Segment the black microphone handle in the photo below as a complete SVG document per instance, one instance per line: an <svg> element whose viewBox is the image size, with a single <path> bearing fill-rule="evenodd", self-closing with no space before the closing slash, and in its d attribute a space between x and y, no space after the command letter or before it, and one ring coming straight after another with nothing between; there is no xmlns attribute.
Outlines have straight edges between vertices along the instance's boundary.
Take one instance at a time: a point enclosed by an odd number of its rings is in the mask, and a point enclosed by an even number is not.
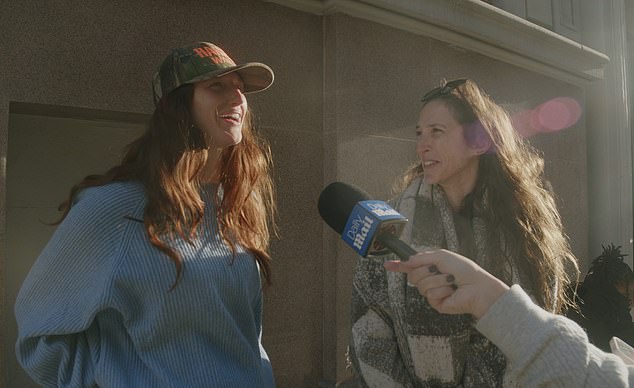
<svg viewBox="0 0 634 388"><path fill-rule="evenodd" d="M393 235L389 233L381 233L376 237L378 242L379 242L389 249L398 256L401 260L406 261L408 260L410 256L414 255L418 252L401 240Z"/></svg>

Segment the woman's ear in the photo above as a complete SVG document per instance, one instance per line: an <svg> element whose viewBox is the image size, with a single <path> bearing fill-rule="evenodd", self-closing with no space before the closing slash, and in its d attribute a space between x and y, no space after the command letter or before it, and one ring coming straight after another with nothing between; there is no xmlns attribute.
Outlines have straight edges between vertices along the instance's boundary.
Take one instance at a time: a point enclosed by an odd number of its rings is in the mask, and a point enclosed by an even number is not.
<svg viewBox="0 0 634 388"><path fill-rule="evenodd" d="M478 140L477 144L473 144L472 147L474 150L476 155L481 155L486 153L491 149L492 143L491 139L487 137L479 139Z"/></svg>
<svg viewBox="0 0 634 388"><path fill-rule="evenodd" d="M481 155L486 153L493 147L492 141L490 137L481 122L478 120L463 127L465 138L470 146L474 152L474 155Z"/></svg>

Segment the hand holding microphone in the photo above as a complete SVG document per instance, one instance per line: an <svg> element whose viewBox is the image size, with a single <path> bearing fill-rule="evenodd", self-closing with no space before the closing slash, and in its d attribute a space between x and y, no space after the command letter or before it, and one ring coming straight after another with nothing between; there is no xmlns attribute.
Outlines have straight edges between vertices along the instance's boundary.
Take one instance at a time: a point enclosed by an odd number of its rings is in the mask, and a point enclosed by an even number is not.
<svg viewBox="0 0 634 388"><path fill-rule="evenodd" d="M509 287L469 259L453 252L442 249L432 250L428 249L419 253L398 238L407 220L383 201L371 200L369 195L359 188L340 182L334 182L325 188L320 195L318 205L320 215L329 226L342 236L343 240L360 255L364 257L386 253L385 247L396 254L402 260L386 262L384 266L389 271L406 273L410 284L417 287L419 291L438 312L449 314L461 314L468 313L480 318L489 308Z"/></svg>
<svg viewBox="0 0 634 388"><path fill-rule="evenodd" d="M509 289L507 285L480 267L469 259L456 253L442 249L432 250L428 249L415 255L407 261L389 261L384 263L384 267L389 271L406 273L409 284L416 287L434 309L441 313L448 314L471 314L478 319L484 315L493 303Z"/></svg>

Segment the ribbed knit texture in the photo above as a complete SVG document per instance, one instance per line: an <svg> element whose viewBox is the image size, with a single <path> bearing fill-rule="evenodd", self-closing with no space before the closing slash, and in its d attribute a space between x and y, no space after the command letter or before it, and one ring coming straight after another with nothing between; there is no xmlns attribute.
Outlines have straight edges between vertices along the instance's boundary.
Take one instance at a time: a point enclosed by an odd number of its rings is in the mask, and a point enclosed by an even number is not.
<svg viewBox="0 0 634 388"><path fill-rule="evenodd" d="M625 387L634 386L634 366L626 365L618 356L603 352L589 343L583 329L574 322L562 316L549 313L534 304L528 295L518 285L514 286L492 305L485 315L477 323L476 328L500 348L507 358L511 375L524 387Z"/></svg>
<svg viewBox="0 0 634 388"><path fill-rule="evenodd" d="M206 205L204 221L199 229L199 236L192 245L178 239L172 243L184 259L184 270L177 286L170 292L176 273L173 261L149 243L142 221L145 203L144 190L140 184L125 182L84 190L35 263L20 290L15 309L19 332L16 350L18 360L35 381L47 387L274 387L271 364L261 344L262 293L260 276L255 260L239 246L234 260L229 249L219 236L212 199L212 186L202 192Z"/></svg>

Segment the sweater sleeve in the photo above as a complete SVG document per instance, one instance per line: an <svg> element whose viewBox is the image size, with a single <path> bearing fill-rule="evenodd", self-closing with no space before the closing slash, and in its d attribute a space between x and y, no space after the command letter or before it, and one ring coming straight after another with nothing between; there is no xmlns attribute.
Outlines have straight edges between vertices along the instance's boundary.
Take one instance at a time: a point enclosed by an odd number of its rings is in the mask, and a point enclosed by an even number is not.
<svg viewBox="0 0 634 388"><path fill-rule="evenodd" d="M410 378L399 351L397 339L390 317L381 301L387 299L387 282L381 260L377 258L365 258L359 257L353 283L351 313L352 329L349 350L349 360L360 386L369 387L404 387L411 386Z"/></svg>
<svg viewBox="0 0 634 388"><path fill-rule="evenodd" d="M115 195L105 195L103 188L85 190L56 231L34 264L22 285L16 301L15 312L19 332L16 347L17 358L23 367L35 381L45 386L66 387L86 387L95 386L94 377L95 366L98 361L101 334L94 318L99 311L112 307L110 300L110 292L125 221L120 199Z"/></svg>
<svg viewBox="0 0 634 388"><path fill-rule="evenodd" d="M515 285L501 297L477 323L476 328L500 348L508 359L511 376L523 386L595 387L599 386L614 387L627 387L634 382L634 366L628 366L617 356L603 352L589 343L584 331L574 322L562 316L549 313L534 304L520 286Z"/></svg>

